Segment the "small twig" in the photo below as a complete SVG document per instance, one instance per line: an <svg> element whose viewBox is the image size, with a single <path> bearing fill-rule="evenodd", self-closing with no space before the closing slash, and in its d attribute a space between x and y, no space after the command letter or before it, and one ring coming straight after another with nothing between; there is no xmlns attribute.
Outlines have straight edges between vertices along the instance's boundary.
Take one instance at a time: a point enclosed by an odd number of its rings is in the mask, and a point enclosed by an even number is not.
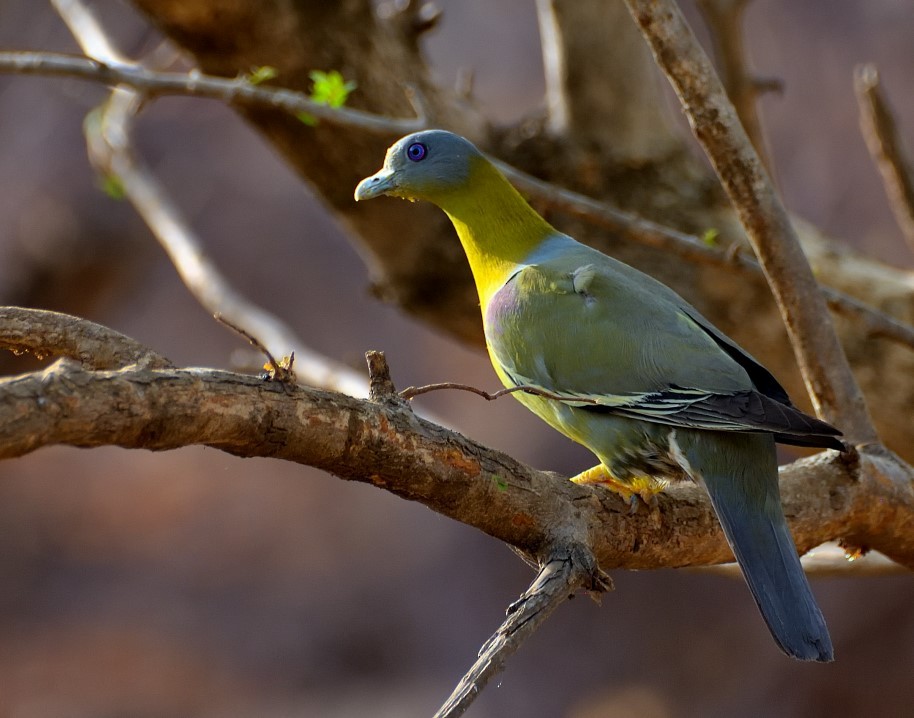
<svg viewBox="0 0 914 718"><path fill-rule="evenodd" d="M709 29L719 72L725 88L752 143L765 165L771 169L765 146L765 141L758 112L757 97L762 92L780 88L776 81L755 78L748 67L743 30L743 17L750 0L699 0L697 4Z"/></svg>
<svg viewBox="0 0 914 718"><path fill-rule="evenodd" d="M267 347L256 337L245 329L235 324L218 312L213 315L215 320L221 323L246 339L252 346L263 354L267 359L268 364L271 369L268 375L269 380L287 384L295 383L296 379L293 369L295 355L293 350L288 356L288 361L283 360L277 361Z"/></svg>
<svg viewBox="0 0 914 718"><path fill-rule="evenodd" d="M696 136L712 163L743 225L763 268L782 315L803 377L817 413L843 430L851 443L878 443L878 438L863 397L835 331L823 297L786 212L739 121L711 64L692 33L675 2L671 0L626 0L627 5L651 48L657 61L676 91Z"/></svg>
<svg viewBox="0 0 914 718"><path fill-rule="evenodd" d="M118 369L133 364L151 369L173 367L169 360L133 339L102 325L70 315L51 311L13 307L0 307L0 348L16 353L29 352L41 359L48 356L63 357L79 361L84 367L96 370Z"/></svg>
<svg viewBox="0 0 914 718"><path fill-rule="evenodd" d="M369 380L369 399L377 403L391 399L406 400L397 393L384 352L370 349L365 355L368 368Z"/></svg>
<svg viewBox="0 0 914 718"><path fill-rule="evenodd" d="M135 64L126 64L58 53L40 52L0 52L0 73L32 74L78 78L113 85L123 84L153 96L172 95L206 97L231 102L262 105L284 110L295 115L303 113L331 123L341 123L375 133L407 133L421 130L427 126L427 118L421 115L414 118L395 118L346 107L335 108L313 100L306 94L286 89L251 84L245 77L225 78L206 75L194 70L190 73L153 71Z"/></svg>
<svg viewBox="0 0 914 718"><path fill-rule="evenodd" d="M914 252L914 173L897 131L896 123L887 99L880 85L879 76L876 66L872 64L857 66L854 72L854 84L860 112L860 121L862 132L871 156L881 175L893 214L910 249Z"/></svg>
<svg viewBox="0 0 914 718"><path fill-rule="evenodd" d="M557 607L578 589L584 587L597 593L611 590L611 580L597 568L591 551L582 545L555 551L543 564L536 578L526 592L509 607L507 618L495 634L489 638L480 650L478 659L461 680L449 698L436 714L434 718L452 718L463 715L491 678L501 672L507 659L517 651L525 640L530 637Z"/></svg>
<svg viewBox="0 0 914 718"><path fill-rule="evenodd" d="M399 396L406 400L410 400L417 396L434 391L451 389L469 392L480 396L488 401L493 401L503 396L517 392L522 392L558 401L591 404L596 405L600 402L593 398L570 395L561 395L553 393L533 385L520 385L508 388L504 388L491 393L473 386L454 382L442 382L414 387L408 387L400 392Z"/></svg>

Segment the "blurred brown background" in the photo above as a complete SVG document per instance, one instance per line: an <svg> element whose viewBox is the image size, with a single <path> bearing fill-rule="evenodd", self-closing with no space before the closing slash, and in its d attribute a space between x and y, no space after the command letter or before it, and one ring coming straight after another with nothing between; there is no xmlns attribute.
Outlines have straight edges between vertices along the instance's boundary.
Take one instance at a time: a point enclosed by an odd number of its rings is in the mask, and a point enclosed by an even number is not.
<svg viewBox="0 0 914 718"><path fill-rule="evenodd" d="M427 716L434 712L532 574L506 547L472 530L365 485L352 485L303 467L194 448L157 455L117 450L52 449L0 465L0 714L26 718L50 716ZM910 577L822 580L814 586L832 630L839 661L829 666L797 664L778 653L741 582L695 572L616 573L616 589L599 607L582 598L561 608L471 709L472 717L732 716L908 716L914 703L914 582ZM190 218L219 265L245 295L281 314L315 349L359 367L366 349L385 349L399 386L452 379L493 389L497 382L485 357L443 338L369 297L361 260L303 185L234 114L214 101L164 99L143 114L138 138L141 152ZM104 195L86 161L80 122L104 89L74 81L0 77L0 303L52 308L87 316L139 339L181 364L226 367L239 342L195 304L131 208ZM837 236L898 267L911 266L857 127L851 70L858 62L876 60L910 146L914 138L914 4L901 0L862 3L755 1L748 14L750 51L758 71L786 81L784 96L766 96L761 105L779 183L791 208ZM533 0L439 0L445 18L425 46L444 83L452 83L460 67L475 68L477 92L494 118L513 121L540 107L543 85ZM538 466L571 474L590 458L510 401L488 403L460 393L433 395L419 403L472 436ZM77 51L61 21L41 2L1 0L0 48ZM149 45L152 34L127 8L115 2L99 2L127 53ZM33 367L29 360L3 356L0 371L9 375Z"/></svg>

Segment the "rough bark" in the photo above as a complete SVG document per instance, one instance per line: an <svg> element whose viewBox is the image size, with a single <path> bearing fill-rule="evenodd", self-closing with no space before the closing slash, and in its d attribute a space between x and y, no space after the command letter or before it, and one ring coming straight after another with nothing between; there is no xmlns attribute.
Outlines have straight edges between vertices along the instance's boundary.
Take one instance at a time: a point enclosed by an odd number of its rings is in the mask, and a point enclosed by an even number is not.
<svg viewBox="0 0 914 718"><path fill-rule="evenodd" d="M560 537L583 535L602 569L698 566L733 560L705 493L693 486L677 487L659 497L658 509L631 515L629 506L617 495L599 488L578 486L558 476L532 469L509 457L420 418L400 400L363 401L341 394L265 381L254 377L207 369L156 369L131 366L115 371L90 371L64 359L45 370L0 381L0 459L21 456L51 444L91 447L108 445L157 451L202 444L239 456L273 457L317 467L344 479L366 482L472 526L537 559L544 559ZM914 567L914 536L907 530L914 510L914 491L879 476L880 455L866 456L861 464L849 464L833 451L788 466L782 473L784 509L801 552L833 539L878 550L902 564Z"/></svg>

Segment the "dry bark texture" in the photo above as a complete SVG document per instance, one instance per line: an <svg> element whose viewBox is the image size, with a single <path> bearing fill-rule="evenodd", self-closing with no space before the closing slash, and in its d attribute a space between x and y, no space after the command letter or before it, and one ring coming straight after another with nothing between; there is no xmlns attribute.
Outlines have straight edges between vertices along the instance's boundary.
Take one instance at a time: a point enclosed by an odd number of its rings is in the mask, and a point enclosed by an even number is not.
<svg viewBox="0 0 914 718"><path fill-rule="evenodd" d="M557 132L534 120L513 131L488 127L471 104L433 86L419 50L415 11L408 10L387 20L378 19L368 2L265 2L254 5L238 0L137 0L134 4L210 73L232 76L253 66L272 65L280 70L276 83L305 89L310 69L337 69L360 84L351 105L397 116L411 114L402 83L416 84L427 101L431 123L464 133L488 151L543 178L586 193L684 231L701 234L711 227L719 230L723 243L745 243L745 238L715 179L659 117L661 102L659 83L637 82L640 92L631 92L630 79L657 74L618 3L607 13L602 2L553 2L555 27L565 58L560 89L570 109L566 130ZM244 116L275 145L345 224L370 269L376 294L437 328L468 342L482 342L478 311L466 264L445 218L433 208L386 201L355 207L350 192L358 180L376 170L392 137L376 136L343 127L308 128L279 112L243 108ZM685 262L566 217L551 217L565 231L670 283L721 328L767 363L799 403L807 402L781 320L764 282ZM884 441L907 458L914 457L909 438L909 411L914 396L914 353L868 336L865 329L838 318L842 340ZM914 321L910 275L854 253L800 222L797 230L817 278L909 323ZM598 38L615 38L612 52L599 53L599 73L593 70L592 48ZM594 118L612 110L613 121L597 122ZM647 141L648 130L661 138L655 145ZM623 111L613 111L624 97Z"/></svg>
<svg viewBox="0 0 914 718"><path fill-rule="evenodd" d="M314 466L347 480L365 481L479 529L537 560L546 560L558 542L574 538L589 546L603 571L616 568L641 569L706 565L733 560L705 494L698 487L680 487L659 497L659 511L631 514L628 504L613 493L580 486L526 466L509 457L416 416L403 401L391 396L372 403L335 393L266 381L253 377L206 369L156 369L131 366L115 371L90 371L64 359L43 372L0 380L0 458L15 458L52 444L92 447L109 445L158 451L202 444L244 457L272 457ZM787 467L781 474L784 505L799 550L804 551L838 537L849 545L877 549L899 563L914 568L914 537L907 528L914 502L910 487L842 459L836 452L827 452ZM863 457L864 461L879 466L881 453Z"/></svg>

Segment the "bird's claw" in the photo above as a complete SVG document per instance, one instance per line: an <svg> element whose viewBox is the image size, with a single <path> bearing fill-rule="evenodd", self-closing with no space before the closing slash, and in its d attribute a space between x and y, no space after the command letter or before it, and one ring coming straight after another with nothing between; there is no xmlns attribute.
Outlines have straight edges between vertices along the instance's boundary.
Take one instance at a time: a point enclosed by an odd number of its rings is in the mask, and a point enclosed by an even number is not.
<svg viewBox="0 0 914 718"><path fill-rule="evenodd" d="M572 482L580 485L599 484L620 495L623 500L629 504L629 514L634 515L638 513L642 504L646 505L652 512L656 512L660 506L657 495L665 489L667 482L653 477L645 476L626 481L620 480L613 476L605 466L597 465L571 478Z"/></svg>

